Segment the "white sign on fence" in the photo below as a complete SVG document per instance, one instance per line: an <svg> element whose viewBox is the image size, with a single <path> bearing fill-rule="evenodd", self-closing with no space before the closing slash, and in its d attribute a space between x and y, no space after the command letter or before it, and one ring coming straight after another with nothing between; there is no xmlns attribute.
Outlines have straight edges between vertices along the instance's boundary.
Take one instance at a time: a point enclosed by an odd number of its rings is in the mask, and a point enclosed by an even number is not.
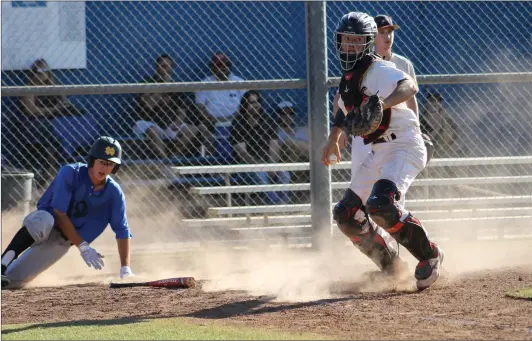
<svg viewBox="0 0 532 341"><path fill-rule="evenodd" d="M53 69L69 69L86 68L86 39L85 16L85 1L3 1L2 6L2 70L20 70L29 69L32 63L37 59L44 58Z"/></svg>

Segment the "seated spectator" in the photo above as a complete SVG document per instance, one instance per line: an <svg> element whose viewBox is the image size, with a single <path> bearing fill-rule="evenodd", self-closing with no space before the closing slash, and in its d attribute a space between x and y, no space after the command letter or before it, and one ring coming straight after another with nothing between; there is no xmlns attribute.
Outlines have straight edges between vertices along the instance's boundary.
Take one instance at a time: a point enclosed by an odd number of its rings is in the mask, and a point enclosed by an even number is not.
<svg viewBox="0 0 532 341"><path fill-rule="evenodd" d="M172 150L177 153L190 154L195 154L203 140L211 139L209 132L202 128L186 122L188 116L186 111L191 105L187 105L185 97L182 93L146 93L139 96L137 113L138 119L134 126L134 130L137 135L141 137L146 137L150 146L157 157L165 158L169 156L167 145L169 143ZM143 83L156 83L173 82L172 77L174 70L175 64L173 60L170 56L163 54L156 59L155 68L155 74L144 78ZM202 141L198 141L197 136L201 136Z"/></svg>
<svg viewBox="0 0 532 341"><path fill-rule="evenodd" d="M278 104L276 113L278 126L278 133L280 146L281 160L283 162L305 162L309 161L309 139L308 134L309 132L307 127L297 127L295 123L296 108L291 102L283 101Z"/></svg>
<svg viewBox="0 0 532 341"><path fill-rule="evenodd" d="M201 145L205 146L203 154L214 155L211 146L215 146L213 139L212 133L203 125L196 126L188 122L187 117L187 110L183 107L176 107L175 112L176 116L173 122L171 122L167 129L167 133L168 137L171 141L168 147L172 154L172 155L185 156L195 156L202 154Z"/></svg>
<svg viewBox="0 0 532 341"><path fill-rule="evenodd" d="M238 108L242 97L245 92L244 90L216 90L214 91L200 91L196 93L196 104L201 114L201 118L202 122L213 130L217 123L223 124L225 123L230 124L234 115ZM212 75L202 80L202 82L227 81L242 81L243 79L231 73L232 63L225 54L218 52L211 58L210 69Z"/></svg>
<svg viewBox="0 0 532 341"><path fill-rule="evenodd" d="M62 95L42 96L28 95L21 98L22 109L23 113L29 117L36 118L54 118L59 116L74 115L79 115L84 114L80 110L74 107L66 97ZM51 86L56 84L56 82L51 69L45 59L38 59L32 64L29 77L28 86Z"/></svg>
<svg viewBox="0 0 532 341"><path fill-rule="evenodd" d="M456 142L457 137L456 130L457 128L455 123L451 116L450 116L443 107L444 98L438 92L430 91L427 94L420 117L420 121L422 133L429 135L434 144L434 157L439 158L452 157L456 156L458 144Z"/></svg>
<svg viewBox="0 0 532 341"><path fill-rule="evenodd" d="M233 156L236 163L242 164L265 163L274 163L279 161L279 144L275 121L265 113L262 107L262 100L260 94L256 91L252 90L245 93L242 97L240 105L232 124L230 134L230 142L233 148ZM253 172L246 175L252 184L262 185L274 183L290 183L290 172ZM280 203L284 202L288 199L285 193L273 192L268 192L266 195L270 203Z"/></svg>
<svg viewBox="0 0 532 341"><path fill-rule="evenodd" d="M20 129L15 136L24 147L23 164L24 168L32 170L35 174L36 183L43 184L55 173L57 167L64 163L72 161L67 157L60 138L55 132L51 120L60 116L83 115L83 111L76 109L64 95L50 95L44 96L29 95L21 97L20 104L24 122L18 125ZM45 59L38 59L30 67L27 86L51 86L57 84L52 71Z"/></svg>

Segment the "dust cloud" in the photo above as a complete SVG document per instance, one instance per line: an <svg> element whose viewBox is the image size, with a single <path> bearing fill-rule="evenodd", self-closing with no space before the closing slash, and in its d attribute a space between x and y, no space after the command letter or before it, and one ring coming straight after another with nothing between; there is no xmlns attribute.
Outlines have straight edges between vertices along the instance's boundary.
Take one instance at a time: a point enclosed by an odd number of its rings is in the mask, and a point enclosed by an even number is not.
<svg viewBox="0 0 532 341"><path fill-rule="evenodd" d="M300 250L288 250L250 251L241 253L229 252L224 254L206 255L196 261L199 278L209 279L202 289L206 291L244 290L253 295L272 295L282 301L305 301L330 298L349 293L364 292L399 291L408 292L416 290L415 281L413 275L417 260L409 254L407 250L401 247L400 251L401 257L409 264L409 272L393 279L382 275L374 264L353 246L339 241L330 252L312 252ZM445 254L441 281L437 285L447 285L471 272L493 270L521 266L532 267L532 261L527 255L532 247L532 240L517 240L462 242L443 241L439 243Z"/></svg>
<svg viewBox="0 0 532 341"><path fill-rule="evenodd" d="M174 277L194 277L202 283L202 290L206 292L233 290L245 291L251 295L269 295L280 301L298 302L331 298L348 293L388 291L415 291L413 273L417 261L401 246L400 255L409 264L409 273L399 281L386 278L379 274L375 265L363 255L342 236L337 236L326 251L312 251L307 248L292 248L282 243L275 247L266 247L261 243L249 244L246 249L236 249L226 245L187 245L182 243L184 236L200 238L207 233L203 227L184 227L179 224L180 216L171 200L163 207L164 200L147 192L140 191L128 195L128 216L133 234L132 245L132 269L137 275L132 281L148 281ZM521 266L532 266L532 261L528 255L532 246L532 238L477 241L464 241L459 238L439 241L435 239L445 252L444 277L438 285L452 285L452 281L471 272ZM113 232L108 228L92 246L105 255L105 268L101 272L87 267L75 248L71 249L66 256L34 280L30 286L61 286L71 284L96 283L107 284L112 281L119 281L120 265ZM19 227L22 216L8 213L2 216L2 243L3 249ZM452 229L454 234L464 230Z"/></svg>

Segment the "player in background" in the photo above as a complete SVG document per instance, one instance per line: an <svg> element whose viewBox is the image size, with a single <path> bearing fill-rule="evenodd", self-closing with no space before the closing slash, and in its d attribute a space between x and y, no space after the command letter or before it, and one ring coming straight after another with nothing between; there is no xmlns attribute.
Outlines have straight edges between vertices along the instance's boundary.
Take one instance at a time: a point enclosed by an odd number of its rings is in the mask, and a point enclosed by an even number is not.
<svg viewBox="0 0 532 341"><path fill-rule="evenodd" d="M392 271L399 259L397 246L391 241L391 237L406 248L419 262L414 273L419 291L428 288L438 279L440 265L443 260L443 251L430 240L420 221L404 208L401 201L415 178L427 163L427 152L419 126L419 119L415 112L407 107L405 102L418 91L416 82L390 62L383 60L373 52L377 31L375 20L365 13L352 12L342 16L335 33L336 48L343 74L339 89L338 111L327 143L323 149L322 161L326 166L330 166L330 156L334 155L340 162L339 140L344 128L352 126L352 122L346 123L359 115L369 97L378 96L382 106L382 118L376 130L362 136L364 145L370 145L371 152L367 154L360 165L352 164L352 181L343 198L334 208L333 217L341 231L365 254L369 257L384 271Z"/></svg>
<svg viewBox="0 0 532 341"><path fill-rule="evenodd" d="M401 55L392 52L392 48L394 43L394 31L400 29L399 25L393 23L392 18L386 15L378 15L374 17L374 19L377 25L378 32L375 43L375 52L385 60L389 61L395 64L395 67L409 75L417 83L416 74L412 63L409 59ZM407 107L414 111L418 116L418 106L416 96L412 96L406 103Z"/></svg>
<svg viewBox="0 0 532 341"><path fill-rule="evenodd" d="M1 288L19 288L24 286L63 257L73 244L78 248L81 256L88 266L100 270L104 267L103 257L90 245L105 229L109 223L115 233L121 265L120 278L134 276L130 266L130 241L131 235L126 216L126 204L124 195L120 187L111 177L111 173L116 173L121 163L121 146L117 140L105 136L99 138L93 143L88 156L88 164L78 163L63 166L40 199L37 204L37 209L24 218L21 229L17 232L2 255L1 262Z"/></svg>
<svg viewBox="0 0 532 341"><path fill-rule="evenodd" d="M377 15L374 19L377 25L378 33L375 42L375 52L385 60L394 63L396 68L407 74L417 83L414 67L411 61L407 58L392 51L396 30L400 29L399 25L395 24L390 16L384 15ZM427 164L433 156L434 150L434 141L426 134L422 135L427 151ZM406 103L407 107L413 111L419 117L418 105L416 96L411 96ZM405 197L403 195L403 206Z"/></svg>

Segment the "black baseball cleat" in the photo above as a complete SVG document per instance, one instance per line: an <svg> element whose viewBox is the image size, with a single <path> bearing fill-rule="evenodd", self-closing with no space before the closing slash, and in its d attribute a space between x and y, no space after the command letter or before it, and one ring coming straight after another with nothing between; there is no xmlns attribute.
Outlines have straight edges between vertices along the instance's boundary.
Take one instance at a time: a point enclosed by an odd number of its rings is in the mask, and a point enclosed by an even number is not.
<svg viewBox="0 0 532 341"><path fill-rule="evenodd" d="M2 265L1 268L1 289L2 289L6 288L9 284L10 282L9 278L5 275L5 272L7 268L5 265Z"/></svg>

